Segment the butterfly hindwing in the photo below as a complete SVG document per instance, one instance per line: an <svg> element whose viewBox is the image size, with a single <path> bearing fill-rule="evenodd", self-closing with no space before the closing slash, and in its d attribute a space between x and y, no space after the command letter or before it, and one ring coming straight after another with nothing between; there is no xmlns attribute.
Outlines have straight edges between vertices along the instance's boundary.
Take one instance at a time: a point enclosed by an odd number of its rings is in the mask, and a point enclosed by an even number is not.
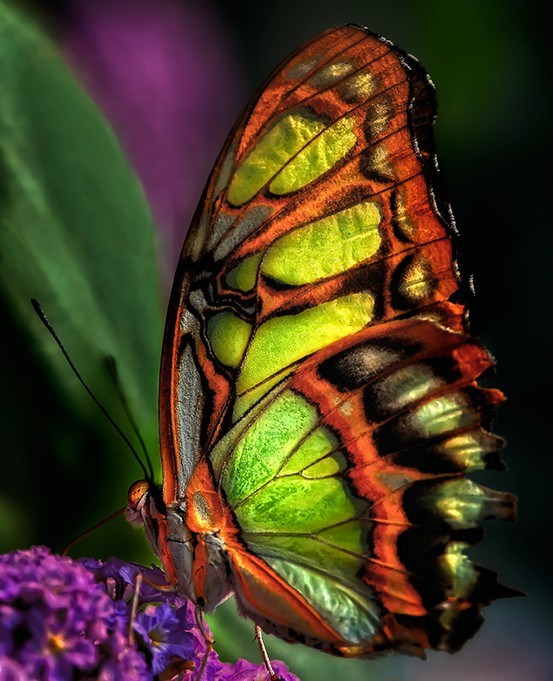
<svg viewBox="0 0 553 681"><path fill-rule="evenodd" d="M501 393L477 387L476 378L492 363L484 350L466 335L460 280L454 255L454 227L448 206L438 200L432 131L435 109L433 87L419 64L386 41L358 27L348 26L325 33L298 50L275 70L252 101L222 150L187 238L171 295L162 362L160 414L165 503L169 506L209 486L224 519L226 552L231 583L241 609L264 627L289 640L301 640L330 651L356 656L394 648L406 651L459 646L478 627L478 606L501 593L492 577L472 565L464 553L477 536L480 519L513 516L513 499L474 484L464 474L473 468L499 467L500 440L486 431Z"/></svg>
<svg viewBox="0 0 553 681"><path fill-rule="evenodd" d="M513 516L513 498L479 486L463 476L469 470L496 467L502 441L485 430L502 393L477 387L476 378L492 363L486 351L466 337L421 319L409 319L368 328L310 357L292 377L277 386L224 436L213 450L212 463L216 483L223 488L245 545L299 592L332 630L336 638L310 642L315 646L338 649L345 654L363 654L394 647L411 651L419 647L453 647L450 637L456 617L462 615L467 638L479 625L478 604L470 598L482 588L482 577L465 555L473 531L484 518ZM290 625L282 630L282 612L272 610L265 626L283 637L290 637ZM236 590L246 612L259 620L259 613L248 609L247 598ZM488 578L488 598L501 592ZM289 610L290 604L282 600L278 605ZM383 627L382 613L386 613L387 629Z"/></svg>

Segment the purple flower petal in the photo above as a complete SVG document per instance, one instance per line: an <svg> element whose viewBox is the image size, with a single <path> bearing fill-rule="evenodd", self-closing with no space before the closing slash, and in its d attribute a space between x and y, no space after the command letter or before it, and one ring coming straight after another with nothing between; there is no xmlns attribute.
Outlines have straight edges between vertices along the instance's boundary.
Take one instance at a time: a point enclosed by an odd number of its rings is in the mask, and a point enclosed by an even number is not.
<svg viewBox="0 0 553 681"><path fill-rule="evenodd" d="M13 607L8 605L0 605L0 656L5 655L9 655L14 645L13 633L23 620L23 615Z"/></svg>
<svg viewBox="0 0 553 681"><path fill-rule="evenodd" d="M269 681L270 677L264 665L256 665L244 659L239 659L236 663L232 664L228 663L223 664L223 668L217 676L215 681ZM284 663L277 661L272 661L272 665L274 670L283 681L299 681L297 677L289 671L287 667Z"/></svg>
<svg viewBox="0 0 553 681"><path fill-rule="evenodd" d="M0 655L0 681L30 681L28 677L20 665L12 659Z"/></svg>
<svg viewBox="0 0 553 681"><path fill-rule="evenodd" d="M79 562L93 572L97 580L105 585L106 589L112 598L130 600L133 596L135 589L138 573L142 574L144 578L141 585L139 597L140 603L158 602L166 600L177 600L177 595L169 591L160 591L151 584L165 585L166 581L164 573L157 567L147 568L134 563L129 563L116 558L112 557L105 561L93 559L80 559Z"/></svg>
<svg viewBox="0 0 553 681"><path fill-rule="evenodd" d="M183 659L192 659L194 652L194 646L188 631L189 627L183 626L182 620L174 609L166 602L155 608L149 605L144 612L139 613L135 625L135 629L140 635L152 654L152 669L155 674L160 673L169 663L172 655Z"/></svg>
<svg viewBox="0 0 553 681"><path fill-rule="evenodd" d="M128 646L126 639L119 641L119 646L122 650L117 656L107 659L101 666L97 676L97 681L152 681L153 675L146 662L144 656Z"/></svg>

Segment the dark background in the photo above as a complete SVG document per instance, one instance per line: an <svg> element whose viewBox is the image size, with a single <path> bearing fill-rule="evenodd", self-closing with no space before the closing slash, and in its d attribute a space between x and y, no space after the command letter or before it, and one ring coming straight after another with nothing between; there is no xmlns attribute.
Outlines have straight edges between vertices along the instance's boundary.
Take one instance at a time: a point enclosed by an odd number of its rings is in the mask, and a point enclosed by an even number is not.
<svg viewBox="0 0 553 681"><path fill-rule="evenodd" d="M493 383L508 395L494 428L509 441L505 453L508 473L475 476L489 486L517 492L520 502L518 523L489 525L487 540L471 554L488 567L501 572L503 582L527 592L528 598L499 603L489 608L483 632L456 659L434 654L428 663L413 662L388 676L383 666L380 678L506 681L528 679L546 681L553 679L552 562L550 542L553 454L551 444L551 390L553 233L550 216L550 106L545 21L536 2L470 0L465 2L389 0L385 2L281 0L277 2L212 2L208 7L235 75L233 95L221 98L218 120L204 148L193 151L189 181L199 195L208 171L230 126L256 85L292 49L321 30L351 21L368 26L418 57L436 84L440 111L436 129L438 155L462 238L465 259L474 276L477 296L473 311L476 329L497 359L497 378ZM0 485L0 502L2 550L43 542L59 550L65 541L124 503L126 487L138 475L131 462L114 466L113 453L102 450L106 431L93 414L75 423L71 405L66 405L4 299L0 299L2 357L5 365L0 416L4 447ZM139 537L118 520L81 547L76 555L108 555L149 560ZM27 3L55 40L63 42L74 7L69 3ZM208 4L181 3L202 12ZM168 262L177 253L169 248Z"/></svg>

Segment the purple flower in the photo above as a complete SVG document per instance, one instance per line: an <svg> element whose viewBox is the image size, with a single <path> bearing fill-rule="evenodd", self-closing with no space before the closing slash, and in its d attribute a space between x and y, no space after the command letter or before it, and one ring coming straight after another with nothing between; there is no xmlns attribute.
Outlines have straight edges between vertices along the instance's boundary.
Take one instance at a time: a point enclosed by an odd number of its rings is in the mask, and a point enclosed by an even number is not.
<svg viewBox="0 0 553 681"><path fill-rule="evenodd" d="M194 652L194 646L188 632L191 627L186 620L186 608L176 610L168 603L163 603L157 607L149 606L138 615L135 626L136 632L141 636L143 641L152 654L152 670L156 675L167 667L172 656L176 656L185 659L190 659Z"/></svg>
<svg viewBox="0 0 553 681"><path fill-rule="evenodd" d="M204 630L204 634L199 628L196 621L195 608L194 604L187 600L180 600L181 605L179 609L180 617L190 626L189 633L193 646L193 653L194 671L191 671L183 677L186 679L194 679L197 671L203 666L204 670L202 681L215 681L219 672L223 666L218 657L217 653L212 649L208 649L206 638L211 639L212 635L207 623L203 624Z"/></svg>
<svg viewBox="0 0 553 681"><path fill-rule="evenodd" d="M2 663L13 677L19 666L28 677L56 681L72 680L76 675L80 678L122 679L152 679L152 672L148 669L144 653L128 644L128 632L130 609L127 602L110 598L103 583L98 583L94 572L69 558L53 555L45 547L36 547L26 551L18 551L0 556L0 611L2 615L0 630L0 650L7 660Z"/></svg>
<svg viewBox="0 0 553 681"><path fill-rule="evenodd" d="M147 568L113 558L106 561L91 559L74 560L52 554L45 547L36 547L0 556L0 681L25 681L32 679L51 681L151 681L160 674L166 679L176 677L193 681L203 668L202 681L264 681L268 678L264 667L240 660L235 664L223 664L205 640L211 636L206 624L204 636L196 621L195 606L174 593L156 589L151 583L164 584L164 574L157 568ZM135 639L129 637L132 603L139 573L143 578L138 597L138 609L134 622ZM297 680L282 663L276 662L273 666L285 681Z"/></svg>
<svg viewBox="0 0 553 681"><path fill-rule="evenodd" d="M66 558L52 555L44 546L26 551L17 551L0 557L0 607L6 616L3 620L0 645L4 654L14 658L21 664L26 673L35 678L58 680L72 678L73 670L88 671L98 665L101 659L99 642L107 638L109 630L117 626L117 609L101 585L96 584L93 575L83 567Z"/></svg>
<svg viewBox="0 0 553 681"><path fill-rule="evenodd" d="M153 677L152 672L148 666L144 655L128 644L128 634L117 631L112 636L111 642L112 654L103 664L100 669L97 677L98 681L151 681Z"/></svg>
<svg viewBox="0 0 553 681"><path fill-rule="evenodd" d="M164 573L157 567L147 568L115 558L104 561L87 558L79 561L95 574L96 580L103 583L112 597L123 598L130 602L134 594L137 574L141 573L144 579L140 588L140 604L161 603L159 616L153 615L156 611L148 608L136 618L135 628L141 640L151 656L153 665L156 669L163 664L174 665L178 670L179 660L183 659L181 646L186 645L188 658L193 663L194 669L186 673L184 678L192 680L208 655L202 681L214 681L217 673L222 666L215 651L208 651L204 636L196 624L195 607L190 601L181 598L172 591L156 589L152 584L164 585L166 581ZM179 633L173 616L166 607L168 603L172 604L179 625L184 633ZM211 636L209 630L205 624L206 635ZM161 629L156 629L156 624L160 625ZM153 630L150 637L149 630Z"/></svg>
<svg viewBox="0 0 553 681"><path fill-rule="evenodd" d="M134 563L130 563L117 558L112 557L105 561L89 558L78 559L78 561L94 574L96 580L104 584L107 591L112 599L119 599L130 600L134 594L137 576L140 572L144 578L140 588L140 602L145 603L177 600L175 592L158 590L152 584L158 584L163 587L166 583L165 574L156 565L149 568Z"/></svg>

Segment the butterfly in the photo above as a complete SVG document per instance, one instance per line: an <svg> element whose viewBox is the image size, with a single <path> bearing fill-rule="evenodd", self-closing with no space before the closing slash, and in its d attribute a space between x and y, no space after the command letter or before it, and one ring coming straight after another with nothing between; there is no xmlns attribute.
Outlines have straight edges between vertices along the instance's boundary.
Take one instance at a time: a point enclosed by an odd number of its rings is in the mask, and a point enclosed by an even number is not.
<svg viewBox="0 0 553 681"><path fill-rule="evenodd" d="M493 364L489 353L470 335L467 306L472 287L459 271L457 231L438 175L432 131L436 108L433 84L418 62L387 40L363 28L349 25L322 33L287 57L262 85L231 132L210 177L185 242L169 302L163 346L159 406L163 483L161 490L145 479L130 487L128 512L140 519L172 585L208 613L233 593L240 611L267 632L338 655L365 656L393 650L420 655L427 648L457 650L481 624L480 606L511 592L497 582L496 574L474 565L467 556L469 546L481 538L480 521L489 518L514 518L514 496L478 485L465 475L472 470L504 468L498 453L504 441L487 431L496 406L504 399L498 390L479 387L476 379Z"/></svg>

